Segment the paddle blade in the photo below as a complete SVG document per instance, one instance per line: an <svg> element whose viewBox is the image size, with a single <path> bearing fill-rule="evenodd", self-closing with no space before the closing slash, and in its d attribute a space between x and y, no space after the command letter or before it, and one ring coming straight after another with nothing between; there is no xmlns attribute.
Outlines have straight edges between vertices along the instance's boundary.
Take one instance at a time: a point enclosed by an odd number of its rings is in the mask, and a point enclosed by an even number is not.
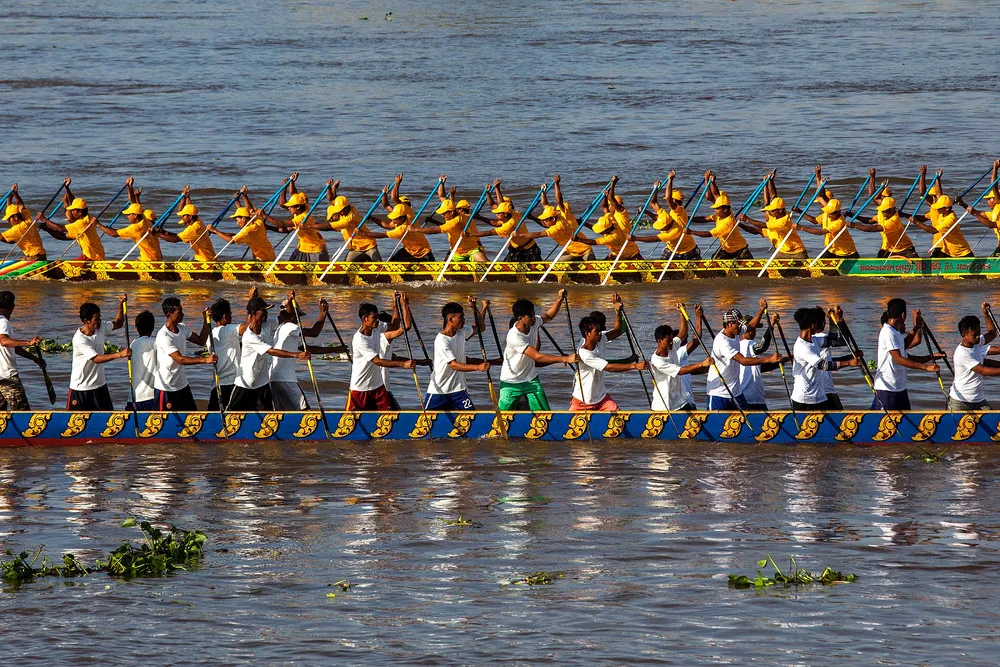
<svg viewBox="0 0 1000 667"><path fill-rule="evenodd" d="M51 379L47 371L43 367L42 372L44 381L50 404L55 405L57 399L55 389Z"/></svg>

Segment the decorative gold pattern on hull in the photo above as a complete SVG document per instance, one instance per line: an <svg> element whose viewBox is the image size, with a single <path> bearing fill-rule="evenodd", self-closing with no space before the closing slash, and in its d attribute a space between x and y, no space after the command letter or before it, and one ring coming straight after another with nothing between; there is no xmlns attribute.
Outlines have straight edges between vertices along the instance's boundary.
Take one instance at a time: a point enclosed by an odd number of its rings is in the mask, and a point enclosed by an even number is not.
<svg viewBox="0 0 1000 667"><path fill-rule="evenodd" d="M822 424L824 416L822 413L810 413L805 416L800 423L799 430L795 437L798 440L808 440L814 437Z"/></svg>
<svg viewBox="0 0 1000 667"><path fill-rule="evenodd" d="M72 413L69 418L66 429L61 432L61 437L73 437L81 433L85 429L91 413Z"/></svg>
<svg viewBox="0 0 1000 667"><path fill-rule="evenodd" d="M540 439L546 435L552 418L552 413L535 413L532 418L528 429L525 434L525 438L530 439Z"/></svg>
<svg viewBox="0 0 1000 667"><path fill-rule="evenodd" d="M283 419L283 413L268 413L262 418L260 429L254 432L254 436L259 439L264 439L272 437L278 430Z"/></svg>
<svg viewBox="0 0 1000 667"><path fill-rule="evenodd" d="M954 441L962 441L967 440L974 435L982 415L977 414L967 413L962 416L957 425L955 434L950 437Z"/></svg>
<svg viewBox="0 0 1000 667"><path fill-rule="evenodd" d="M320 417L319 413L306 413L301 416L298 429L293 433L293 437L298 438L306 438L312 435L316 431L320 421ZM356 417L351 423L349 431L345 435L353 431L357 421ZM355 413L347 413L341 420L341 426L343 421Z"/></svg>
<svg viewBox="0 0 1000 667"><path fill-rule="evenodd" d="M472 414L465 412L457 414L454 422L453 429L448 433L448 437L453 438L460 438L465 436L468 432L473 424L474 418Z"/></svg>
<svg viewBox="0 0 1000 667"><path fill-rule="evenodd" d="M167 413L158 413L152 413L147 417L144 428L140 431L139 436L143 438L148 438L157 435L163 427L166 421Z"/></svg>
<svg viewBox="0 0 1000 667"><path fill-rule="evenodd" d="M720 437L724 439L732 439L738 436L745 421L743 415L739 413L735 413L728 417L725 422Z"/></svg>
<svg viewBox="0 0 1000 667"><path fill-rule="evenodd" d="M579 412L571 417L566 431L563 436L563 440L574 440L579 438L588 432L589 422L589 413Z"/></svg>
<svg viewBox="0 0 1000 667"><path fill-rule="evenodd" d="M430 433L437 416L435 413L422 413L417 419L414 428L409 432L409 437L419 439L427 437Z"/></svg>
<svg viewBox="0 0 1000 667"><path fill-rule="evenodd" d="M934 435L943 415L937 414L926 414L921 420L917 427L917 433L912 437L912 441L921 442L931 439Z"/></svg>
<svg viewBox="0 0 1000 667"><path fill-rule="evenodd" d="M666 422L666 413L657 413L649 416L644 429L641 435L644 438L657 438L662 432Z"/></svg>
<svg viewBox="0 0 1000 667"><path fill-rule="evenodd" d="M104 431L101 432L100 437L109 438L117 436L123 429L132 413L118 412L114 412L109 415Z"/></svg>
<svg viewBox="0 0 1000 667"><path fill-rule="evenodd" d="M182 438L191 438L198 434L203 427L208 413L190 413L185 417L184 426L177 432L177 437Z"/></svg>
<svg viewBox="0 0 1000 667"><path fill-rule="evenodd" d="M22 435L27 438L37 437L39 435L44 431L51 418L51 413L45 413L40 412L32 414L30 418L26 429L22 431Z"/></svg>
<svg viewBox="0 0 1000 667"><path fill-rule="evenodd" d="M787 416L787 413L768 413L761 426L761 432L754 437L757 442L766 442L771 440L780 432L783 422Z"/></svg>
<svg viewBox="0 0 1000 667"><path fill-rule="evenodd" d="M898 427L902 420L904 414L897 412L891 412L882 417L877 431L873 436L873 440L881 442L890 439L896 434Z"/></svg>
<svg viewBox="0 0 1000 667"><path fill-rule="evenodd" d="M245 414L241 413L227 413L224 422L224 429L216 434L217 437L221 437L228 438L238 432L245 418Z"/></svg>
<svg viewBox="0 0 1000 667"><path fill-rule="evenodd" d="M693 439L699 435L707 419L707 414L692 414L687 417L683 430L680 435L680 439Z"/></svg>
<svg viewBox="0 0 1000 667"><path fill-rule="evenodd" d="M840 424L839 433L834 437L839 441L849 441L857 434L864 415L859 413L850 413L845 415Z"/></svg>
<svg viewBox="0 0 1000 667"><path fill-rule="evenodd" d="M383 438L389 435L392 430L394 425L398 419L398 413L386 413L381 415L380 415L376 421L376 426L370 435L374 438Z"/></svg>
<svg viewBox="0 0 1000 667"><path fill-rule="evenodd" d="M613 413L609 419L608 427L602 436L605 438L619 438L624 432L628 421L629 415L620 413Z"/></svg>

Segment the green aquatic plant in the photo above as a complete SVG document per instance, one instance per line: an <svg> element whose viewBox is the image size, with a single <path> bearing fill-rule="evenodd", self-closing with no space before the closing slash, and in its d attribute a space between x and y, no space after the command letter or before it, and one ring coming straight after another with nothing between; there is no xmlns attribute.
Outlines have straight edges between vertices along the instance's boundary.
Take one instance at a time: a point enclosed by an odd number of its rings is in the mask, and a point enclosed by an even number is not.
<svg viewBox="0 0 1000 667"><path fill-rule="evenodd" d="M826 585L840 583L854 583L857 578L855 574L845 574L829 567L825 568L819 576L814 576L808 571L798 567L793 556L789 556L790 565L788 573L782 572L769 554L764 559L757 561L757 577L732 574L728 575L728 584L732 587L742 589L752 588L761 589L780 584L786 587L804 585L815 583ZM774 570L774 577L768 577L764 575L764 569L770 563Z"/></svg>
<svg viewBox="0 0 1000 667"><path fill-rule="evenodd" d="M44 353L49 354L54 354L71 353L73 350L72 342L61 343L53 339L43 339L39 345L40 350ZM119 352L122 348L106 341L105 346L104 353L107 354Z"/></svg>
<svg viewBox="0 0 1000 667"><path fill-rule="evenodd" d="M565 577L565 572L554 572L538 571L521 579L517 579L507 582L500 582L501 588L510 585L525 585L530 586L547 585L551 585L557 580Z"/></svg>
<svg viewBox="0 0 1000 667"><path fill-rule="evenodd" d="M927 450L923 448L920 448L920 459L926 463L932 463L944 461L946 454L951 450L947 446L937 451ZM904 460L909 460L917 457L909 455L904 456Z"/></svg>
<svg viewBox="0 0 1000 667"><path fill-rule="evenodd" d="M481 523L464 519L464 517L460 515L458 519L454 519L437 518L437 520L442 522L448 526L473 527L478 527L482 525Z"/></svg>

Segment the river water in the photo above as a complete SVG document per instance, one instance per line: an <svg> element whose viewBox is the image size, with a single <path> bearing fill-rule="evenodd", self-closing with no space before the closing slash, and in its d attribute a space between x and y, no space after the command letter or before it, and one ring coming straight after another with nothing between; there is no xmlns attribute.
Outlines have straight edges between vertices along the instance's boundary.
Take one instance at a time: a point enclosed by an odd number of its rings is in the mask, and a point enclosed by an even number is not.
<svg viewBox="0 0 1000 667"><path fill-rule="evenodd" d="M425 444L112 447L0 452L0 546L17 551L43 544L51 558L69 550L92 561L129 536L119 525L127 515L207 531L210 541L202 568L163 580L40 582L0 591L2 655L24 662L406 662L768 662L992 663L996 649L997 455L991 448L955 448L940 463L923 463L914 449L744 447L638 442L588 445L458 442ZM294 169L311 196L333 176L362 209L399 170L406 173L404 191L421 198L442 172L470 200L495 176L522 207L551 173L561 172L567 196L579 211L614 172L631 209L671 167L688 192L708 167L740 202L765 170L778 166L781 194L794 198L819 161L839 198L849 201L871 166L904 193L921 162L945 170L946 191L959 193L995 159L997 2L553 2L372 4L367 2L28 2L1 7L4 153L0 179L18 183L31 208L38 209L67 175L78 195L101 205L134 173L146 203L161 211L188 182L208 219L245 183L262 200ZM630 287L622 295L648 353L655 324L677 322L674 301L702 302L714 326L727 306L750 310L762 295L789 325L796 306L843 303L861 345L873 356L877 319L886 299L899 295L923 310L947 351L956 346L955 322L993 296L986 282L774 281L674 282L664 290ZM16 284L15 334L70 340L80 301L95 299L110 317L116 293L127 289L134 313L173 292L184 297L190 320L217 295L241 304L247 285L95 285ZM728 589L725 574L749 573L766 553L783 565L788 554L816 573L828 565L860 576L856 584L761 593ZM362 299L389 306L388 291L302 289L311 322L319 295L328 297L341 329L349 332ZM425 340L434 334L439 306L467 294L466 287L409 287ZM553 288L492 286L477 291L503 314L517 295L549 302ZM317 360L318 377L329 406L343 400L347 365ZM608 386L622 407L643 408L643 392L635 376L614 376ZM835 378L848 408L867 407L869 390L854 371ZM575 316L610 305L609 291L576 287L571 296ZM918 407L941 406L934 376L911 374L911 394ZM568 404L570 375L555 367L542 373L554 408ZM499 586L539 570L565 572L551 587ZM70 357L54 354L49 363L63 402ZM21 364L33 407L47 405L36 371ZM416 404L410 376L396 374L394 389L405 408ZM127 395L124 364L108 371L116 405ZM780 378L767 376L769 403L784 405ZM197 396L207 395L210 378L196 369L190 374ZM872 255L877 239L857 233L861 254ZM561 345L569 342L562 318L551 325ZM482 382L471 391L481 407L489 402ZM328 585L346 577L356 586L347 593ZM128 245L113 240L108 256L123 255ZM52 257L65 246L46 239ZM461 515L476 525L449 526ZM820 239L806 236L813 256Z"/></svg>

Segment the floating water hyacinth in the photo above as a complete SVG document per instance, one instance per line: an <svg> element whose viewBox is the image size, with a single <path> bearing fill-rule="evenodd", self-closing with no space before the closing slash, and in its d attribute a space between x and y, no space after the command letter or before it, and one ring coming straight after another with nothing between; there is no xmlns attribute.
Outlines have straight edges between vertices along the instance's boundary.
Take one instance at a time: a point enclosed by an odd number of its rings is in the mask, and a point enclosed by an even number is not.
<svg viewBox="0 0 1000 667"><path fill-rule="evenodd" d="M728 582L729 586L740 589L753 588L761 589L780 584L786 587L817 583L825 585L841 583L854 583L857 578L855 574L844 574L829 567L825 568L819 576L815 577L808 571L798 567L794 557L789 556L790 565L788 574L781 571L769 554L764 559L757 561L758 570L756 578L733 574L728 575ZM775 573L773 577L764 576L763 570L770 563Z"/></svg>

